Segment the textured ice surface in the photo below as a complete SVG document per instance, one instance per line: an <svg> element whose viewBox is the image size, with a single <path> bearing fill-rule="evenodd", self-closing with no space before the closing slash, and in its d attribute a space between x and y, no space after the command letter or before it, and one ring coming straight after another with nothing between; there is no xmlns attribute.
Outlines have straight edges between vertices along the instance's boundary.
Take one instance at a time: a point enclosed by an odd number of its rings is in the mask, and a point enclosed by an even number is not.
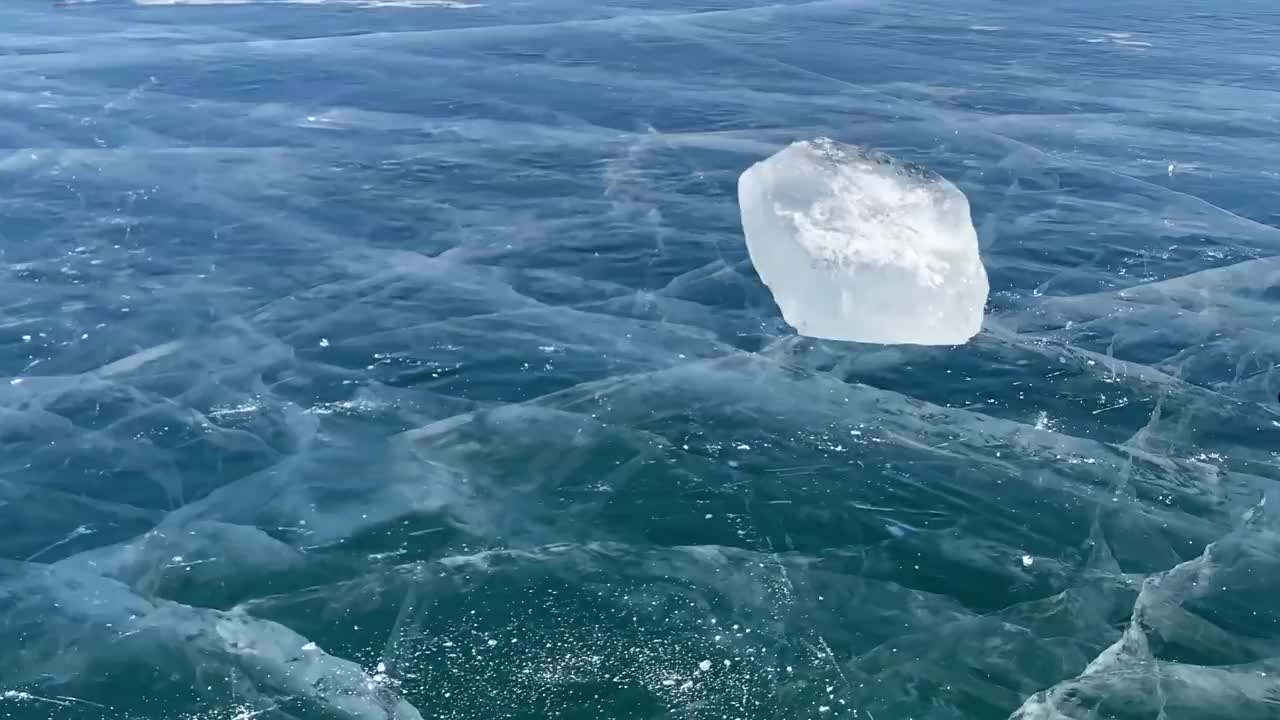
<svg viewBox="0 0 1280 720"><path fill-rule="evenodd" d="M822 138L794 143L746 170L739 179L738 194L742 223L753 266L774 296L786 321L804 336L888 344L952 345L965 343L980 331L989 287L966 197L950 182L927 169L895 160L882 153Z"/></svg>
<svg viewBox="0 0 1280 720"><path fill-rule="evenodd" d="M134 690L145 696L162 687L198 698L248 703L262 714L282 706L336 720L422 720L417 710L396 695L377 671L330 655L282 625L238 612L226 612L138 596L127 586L96 573L57 565L16 569L0 565L0 608L4 614L0 635L16 663L0 669L0 682L9 687L39 685L43 692L69 698L93 689ZM171 698L168 711L177 713L183 703Z"/></svg>
<svg viewBox="0 0 1280 720"><path fill-rule="evenodd" d="M1080 720L1102 716L1124 720L1147 718L1203 718L1207 720L1266 720L1276 717L1280 703L1280 651L1280 609L1274 600L1280 587L1280 527L1265 500L1243 514L1240 528L1205 547L1200 555L1142 580L1128 623L1117 640L1087 665L1080 674L1028 699L1011 720Z"/></svg>
<svg viewBox="0 0 1280 720"><path fill-rule="evenodd" d="M1268 720L1275 706L1277 543L1265 519L1280 482L1280 236L1274 199L1280 121L1258 108L1279 107L1272 2L1240 0L1224 11L1191 1L1078 3L654 0L515 0L467 8L391 9L378 2L147 6L109 0L92 3L0 2L0 239L0 720L462 720L843 719L1006 720L1010 717ZM991 286L983 332L960 348L892 347L797 337L752 269L735 194L741 171L795 138L850 137L937 170L969 197ZM1084 27L1129 33L1152 47L1088 42Z"/></svg>

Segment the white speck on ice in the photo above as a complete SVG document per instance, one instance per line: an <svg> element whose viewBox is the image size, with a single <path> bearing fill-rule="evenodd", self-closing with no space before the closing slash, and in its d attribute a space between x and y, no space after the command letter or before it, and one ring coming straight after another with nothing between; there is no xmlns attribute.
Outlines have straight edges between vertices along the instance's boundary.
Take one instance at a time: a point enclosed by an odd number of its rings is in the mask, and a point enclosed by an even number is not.
<svg viewBox="0 0 1280 720"><path fill-rule="evenodd" d="M710 660L704 660L699 663L699 669L704 672L709 671L712 664Z"/></svg>
<svg viewBox="0 0 1280 720"><path fill-rule="evenodd" d="M320 338L319 343L320 347L329 347L331 342L326 338Z"/></svg>
<svg viewBox="0 0 1280 720"><path fill-rule="evenodd" d="M1034 559L1032 556L1024 554L1021 559L1022 565L1025 567L1030 567L1034 564Z"/></svg>

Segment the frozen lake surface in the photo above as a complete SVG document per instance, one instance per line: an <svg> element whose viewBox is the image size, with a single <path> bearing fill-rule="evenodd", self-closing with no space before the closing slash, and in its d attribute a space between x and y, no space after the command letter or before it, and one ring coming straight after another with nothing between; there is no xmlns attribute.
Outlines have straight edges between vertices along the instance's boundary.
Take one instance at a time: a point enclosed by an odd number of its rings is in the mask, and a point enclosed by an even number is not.
<svg viewBox="0 0 1280 720"><path fill-rule="evenodd" d="M1280 710L1280 18L1270 0L1073 3L847 1L283 0L33 2L0 5L0 720L75 720L823 720L1275 720ZM943 175L968 197L991 289L981 332L962 346L869 345L796 337L748 258L736 195L741 172L792 142L818 137L873 147Z"/></svg>

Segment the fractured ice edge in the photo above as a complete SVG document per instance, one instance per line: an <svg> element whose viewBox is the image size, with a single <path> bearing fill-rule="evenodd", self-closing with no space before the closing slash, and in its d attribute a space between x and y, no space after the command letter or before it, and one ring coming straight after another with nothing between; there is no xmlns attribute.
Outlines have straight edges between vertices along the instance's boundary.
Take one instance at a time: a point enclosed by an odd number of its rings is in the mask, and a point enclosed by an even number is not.
<svg viewBox="0 0 1280 720"><path fill-rule="evenodd" d="M1129 621L1119 639L1093 660L1080 675L1030 697L1010 720L1083 720L1102 717L1118 720L1144 720L1156 718L1194 718L1206 720L1267 720L1280 716L1280 612L1275 601L1280 588L1280 528L1264 499L1246 514L1238 530L1206 546L1202 555L1142 580Z"/></svg>
<svg viewBox="0 0 1280 720"><path fill-rule="evenodd" d="M163 687L175 697L263 711L293 707L318 709L347 720L421 720L418 711L398 696L387 678L347 660L333 657L282 625L237 612L198 608L158 599L144 599L125 584L111 578L63 565L14 567L11 563L0 569L0 609L8 619L0 628L0 637L17 665L2 672L8 686L40 688L32 691L9 691L5 699L26 704L55 702L102 707L59 692L58 688L74 683L78 695L95 688L113 694L133 689L146 696Z"/></svg>

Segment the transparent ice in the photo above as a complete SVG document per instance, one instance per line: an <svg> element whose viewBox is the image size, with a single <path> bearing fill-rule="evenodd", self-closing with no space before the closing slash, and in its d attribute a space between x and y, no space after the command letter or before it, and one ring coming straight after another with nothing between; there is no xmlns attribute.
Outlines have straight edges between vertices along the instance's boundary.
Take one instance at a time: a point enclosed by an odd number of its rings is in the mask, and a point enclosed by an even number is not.
<svg viewBox="0 0 1280 720"><path fill-rule="evenodd" d="M1093 3L795 0L583 0L143 3L0 2L0 9L0 567L0 720L619 720L753 718L972 720L1274 720L1280 701L1280 537L1275 514L1280 475L1280 225L1276 195L1280 132L1275 3L1128 0ZM744 246L737 183L744 170L799 138L847 138L932 169L967 197L990 287L982 331L961 346L878 345L797 336Z"/></svg>

